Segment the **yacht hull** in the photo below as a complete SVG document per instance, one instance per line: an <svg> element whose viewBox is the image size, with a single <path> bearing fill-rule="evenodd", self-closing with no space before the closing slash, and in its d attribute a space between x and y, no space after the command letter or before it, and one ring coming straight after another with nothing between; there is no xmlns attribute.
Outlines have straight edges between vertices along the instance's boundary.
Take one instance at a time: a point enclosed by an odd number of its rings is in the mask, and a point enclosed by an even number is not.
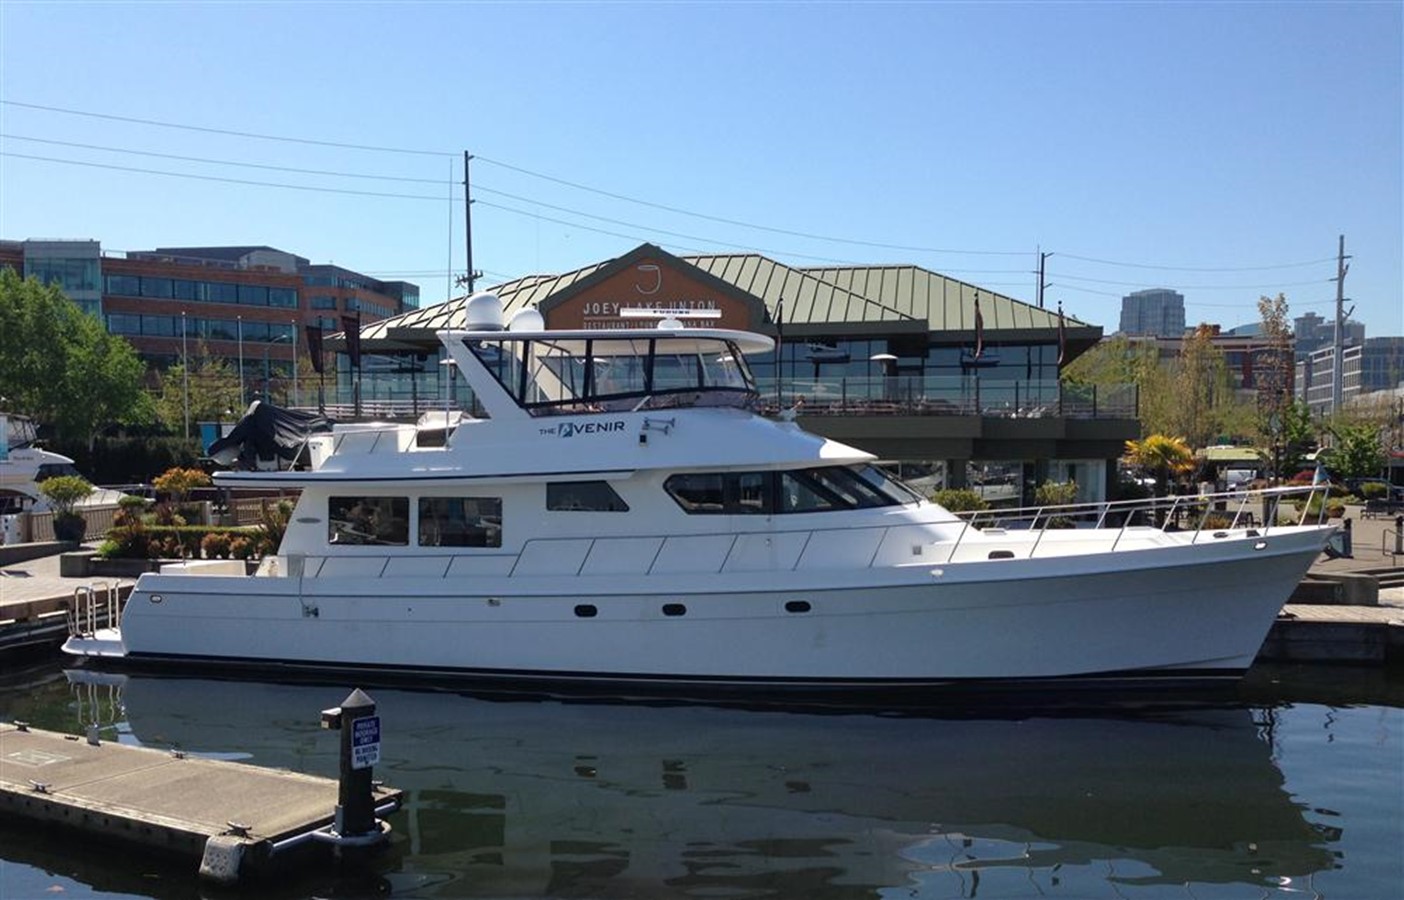
<svg viewBox="0 0 1404 900"><path fill-rule="evenodd" d="M237 577L166 574L143 576L127 606L121 629L72 638L64 647L72 654L137 662L180 661L263 668L427 673L516 680L874 688L955 683L1175 679L1235 676L1250 666L1282 604L1320 551L1326 531L1288 528L1263 537L1077 557L895 566L878 569L632 577L355 578Z"/></svg>

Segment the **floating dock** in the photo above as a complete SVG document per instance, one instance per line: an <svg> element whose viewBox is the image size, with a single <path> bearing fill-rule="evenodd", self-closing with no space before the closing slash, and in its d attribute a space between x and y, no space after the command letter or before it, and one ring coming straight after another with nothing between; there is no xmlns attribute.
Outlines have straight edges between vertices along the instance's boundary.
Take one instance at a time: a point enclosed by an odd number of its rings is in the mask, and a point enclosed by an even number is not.
<svg viewBox="0 0 1404 900"><path fill-rule="evenodd" d="M7 816L60 825L89 835L192 858L199 863L201 877L224 883L254 878L285 865L317 847L361 846L382 841L389 826L377 822L378 834L343 837L336 833L340 783L334 779L81 738L0 722L0 811ZM398 810L403 792L373 785L371 799L377 817Z"/></svg>

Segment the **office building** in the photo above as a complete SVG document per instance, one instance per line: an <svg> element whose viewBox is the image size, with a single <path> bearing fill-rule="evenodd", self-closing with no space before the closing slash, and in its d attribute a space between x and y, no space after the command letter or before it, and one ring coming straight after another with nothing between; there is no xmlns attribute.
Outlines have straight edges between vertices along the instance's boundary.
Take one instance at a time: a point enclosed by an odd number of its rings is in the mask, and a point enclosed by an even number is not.
<svg viewBox="0 0 1404 900"><path fill-rule="evenodd" d="M1177 292L1167 289L1147 289L1123 296L1119 330L1122 334L1178 338L1185 332L1184 297Z"/></svg>

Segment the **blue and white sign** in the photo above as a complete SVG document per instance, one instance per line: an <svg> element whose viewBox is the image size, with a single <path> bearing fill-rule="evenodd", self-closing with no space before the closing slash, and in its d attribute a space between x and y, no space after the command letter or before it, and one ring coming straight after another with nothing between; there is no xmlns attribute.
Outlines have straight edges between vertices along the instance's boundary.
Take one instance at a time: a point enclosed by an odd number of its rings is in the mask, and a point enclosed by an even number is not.
<svg viewBox="0 0 1404 900"><path fill-rule="evenodd" d="M379 716L369 716L354 720L352 724L352 739L351 744L352 768L358 770L372 767L380 762L380 747L381 721Z"/></svg>

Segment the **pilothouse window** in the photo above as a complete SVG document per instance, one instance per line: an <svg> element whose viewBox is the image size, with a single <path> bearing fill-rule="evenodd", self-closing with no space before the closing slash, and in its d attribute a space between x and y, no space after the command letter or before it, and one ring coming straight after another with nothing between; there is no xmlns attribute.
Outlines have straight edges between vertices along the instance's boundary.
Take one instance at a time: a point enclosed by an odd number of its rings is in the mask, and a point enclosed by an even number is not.
<svg viewBox="0 0 1404 900"><path fill-rule="evenodd" d="M735 343L716 337L673 337L658 338L579 338L473 341L468 346L522 407L536 415L701 405L743 405L755 396L754 381Z"/></svg>
<svg viewBox="0 0 1404 900"><path fill-rule="evenodd" d="M680 473L669 477L664 486L672 498L689 514L780 514L826 512L899 505L920 502L920 497L873 467L861 466L826 466L787 471Z"/></svg>

